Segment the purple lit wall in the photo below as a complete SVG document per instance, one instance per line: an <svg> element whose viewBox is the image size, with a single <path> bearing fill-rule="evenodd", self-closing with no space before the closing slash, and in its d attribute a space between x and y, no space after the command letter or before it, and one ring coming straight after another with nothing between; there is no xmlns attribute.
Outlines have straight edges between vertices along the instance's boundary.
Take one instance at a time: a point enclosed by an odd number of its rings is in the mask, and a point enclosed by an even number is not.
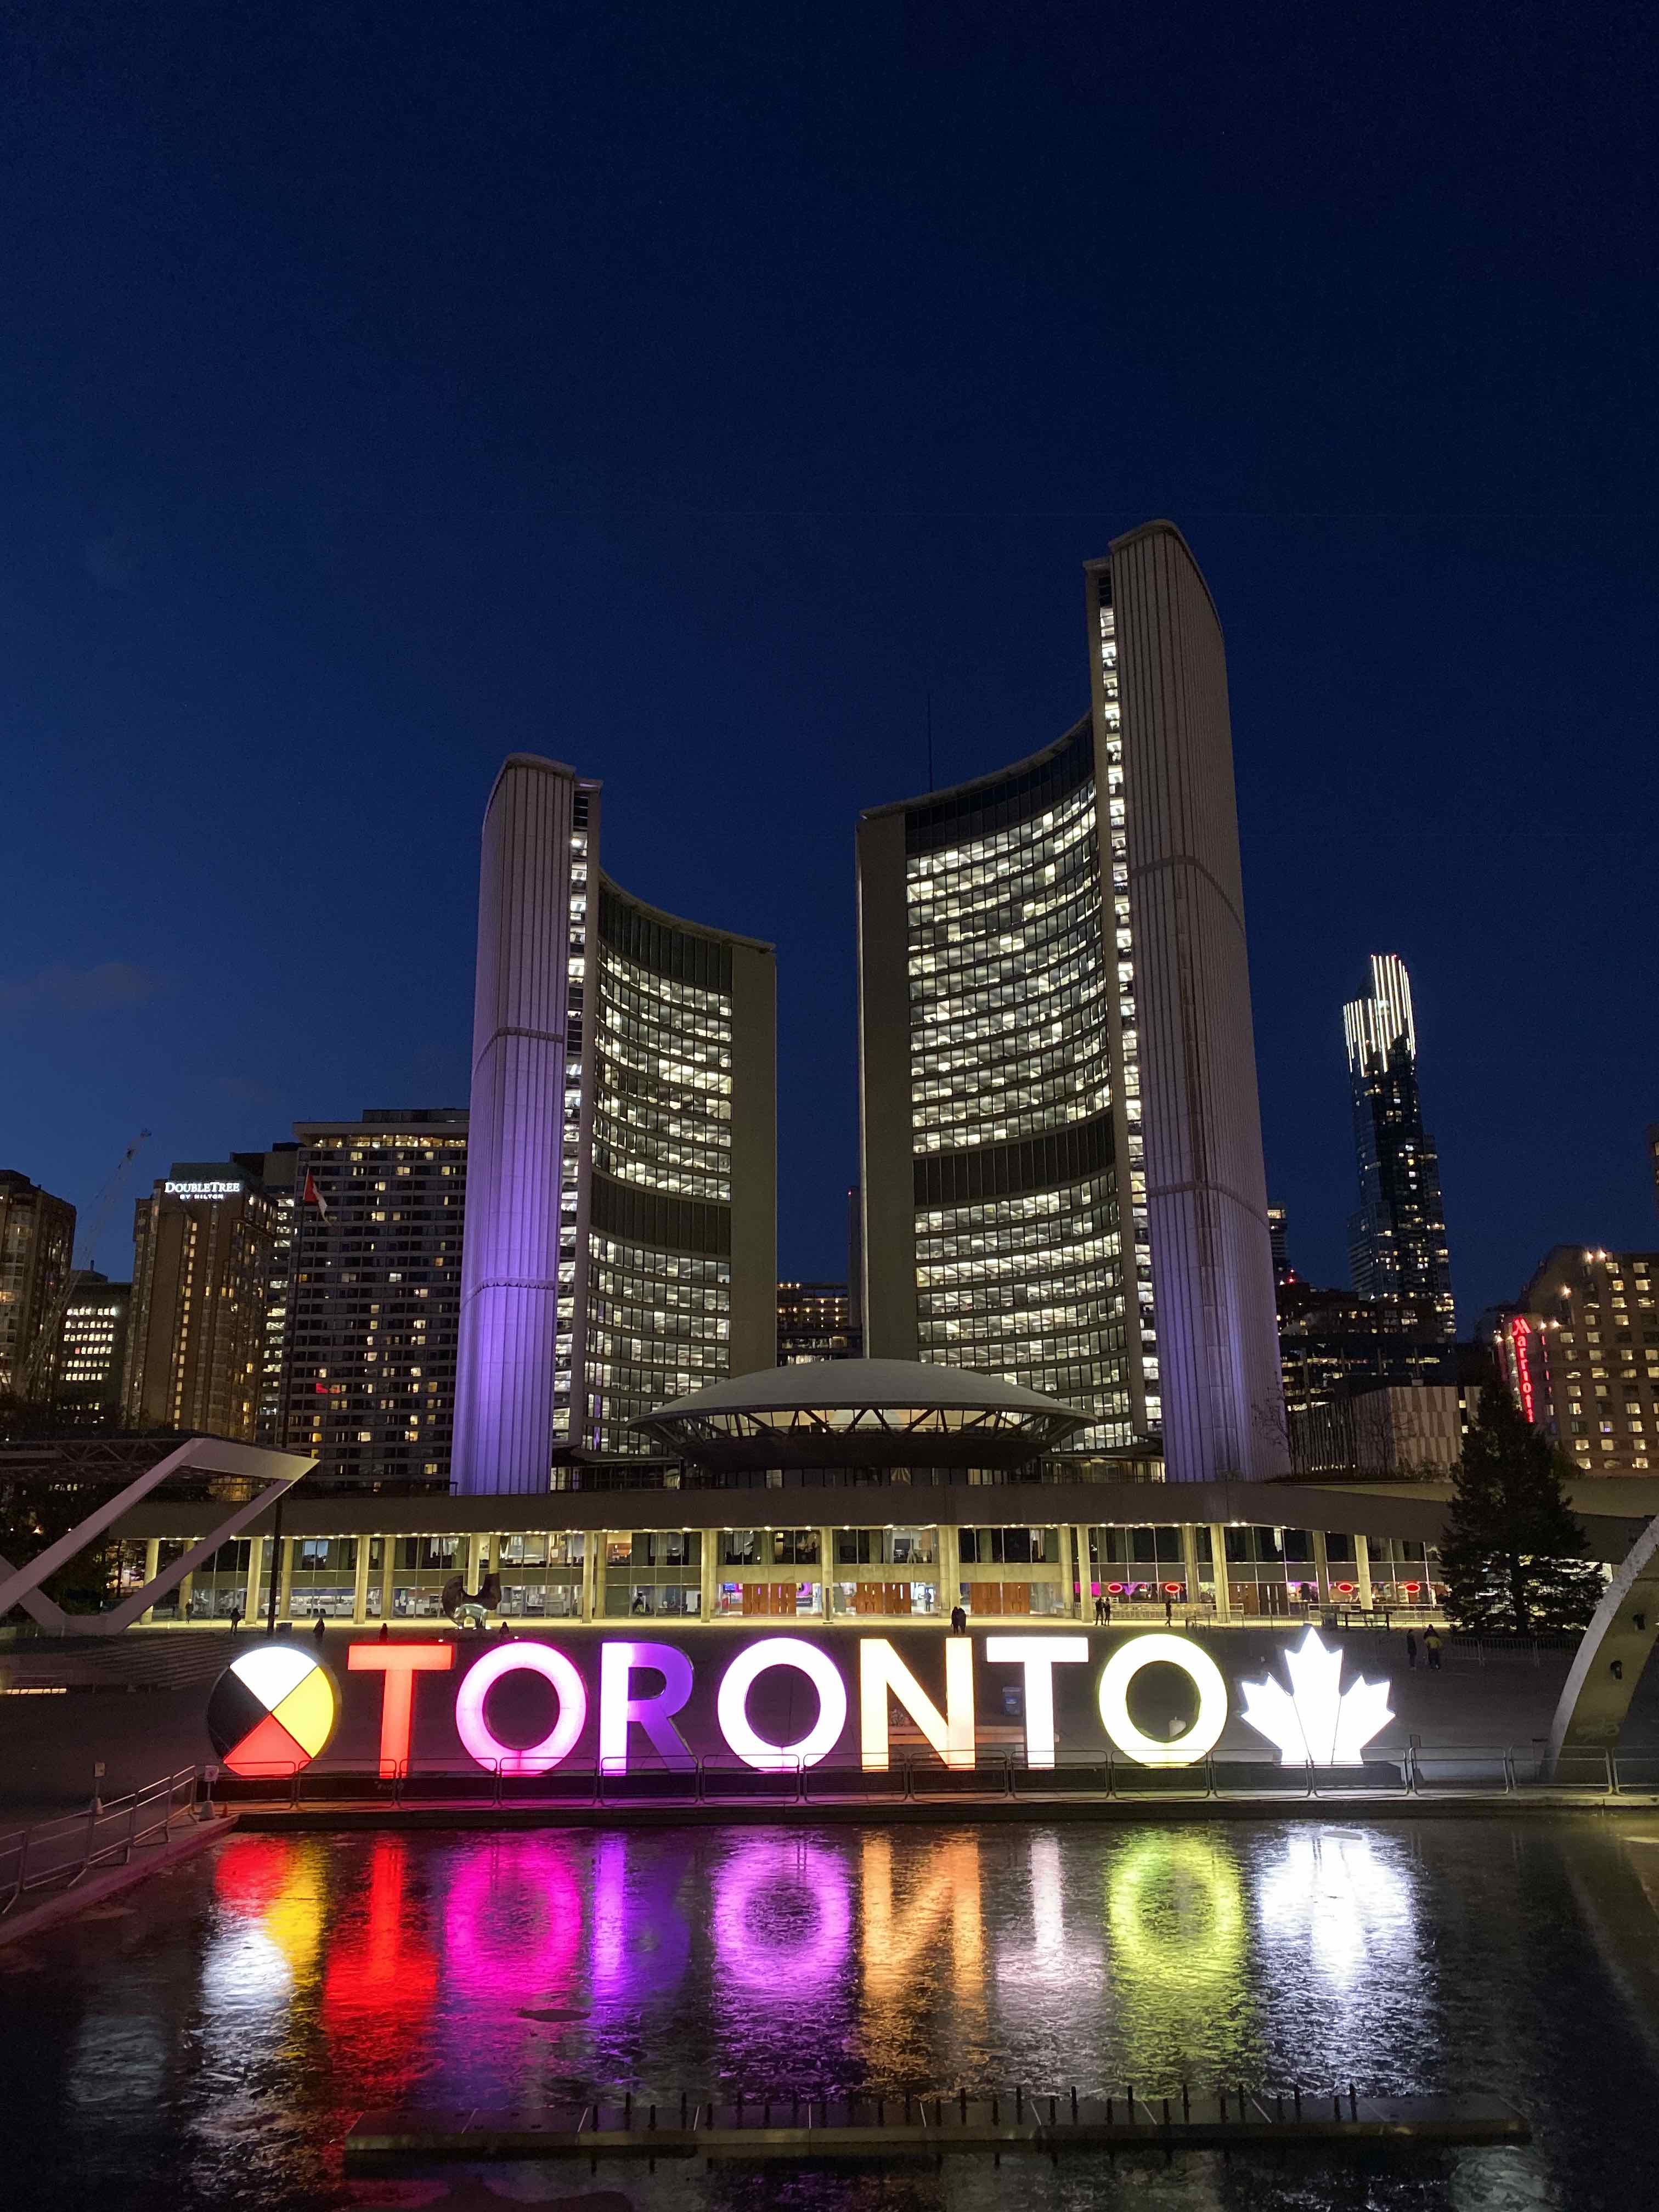
<svg viewBox="0 0 1659 2212"><path fill-rule="evenodd" d="M501 769L485 813L481 871L469 1162L452 1487L464 1494L545 1492L555 1419L554 1384L560 1248L560 1183L574 771L537 757L513 755Z"/></svg>
<svg viewBox="0 0 1659 2212"><path fill-rule="evenodd" d="M1289 1472L1282 1423L1282 1388L1255 1056L1224 648L1210 592L1179 532L1160 521L1113 543L1111 569L1121 684L1129 893L1141 999L1141 1091L1166 1480L1270 1479Z"/></svg>

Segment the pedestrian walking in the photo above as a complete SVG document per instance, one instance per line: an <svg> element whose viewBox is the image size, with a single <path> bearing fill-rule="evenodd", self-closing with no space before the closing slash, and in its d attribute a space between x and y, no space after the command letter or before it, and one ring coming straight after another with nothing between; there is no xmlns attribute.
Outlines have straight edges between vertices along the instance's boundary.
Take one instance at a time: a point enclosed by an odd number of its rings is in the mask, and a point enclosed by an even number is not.
<svg viewBox="0 0 1659 2212"><path fill-rule="evenodd" d="M377 1639L379 1643L385 1644L389 1641L389 1624L383 1620L380 1626Z"/></svg>
<svg viewBox="0 0 1659 2212"><path fill-rule="evenodd" d="M325 1640L326 1627L325 1618L319 1612L313 1633L314 1641L320 1647Z"/></svg>
<svg viewBox="0 0 1659 2212"><path fill-rule="evenodd" d="M1166 1628L1172 1625L1173 1598L1166 1589L1164 1598L1164 1607Z"/></svg>
<svg viewBox="0 0 1659 2212"><path fill-rule="evenodd" d="M959 1602L952 1608L950 1617L950 1632L954 1635L962 1635L967 1633L967 1616L964 1609Z"/></svg>
<svg viewBox="0 0 1659 2212"><path fill-rule="evenodd" d="M1103 1595L1097 1594L1094 1602L1094 1623L1097 1627L1109 1625L1109 1606Z"/></svg>
<svg viewBox="0 0 1659 2212"><path fill-rule="evenodd" d="M1406 1639L1406 1648L1408 1668L1414 1670L1417 1665L1418 1653L1418 1644L1414 1632L1408 1629Z"/></svg>
<svg viewBox="0 0 1659 2212"><path fill-rule="evenodd" d="M229 1613L229 1634L233 1639L236 1637L243 1614L243 1609L240 1601L233 1599Z"/></svg>
<svg viewBox="0 0 1659 2212"><path fill-rule="evenodd" d="M1437 1672L1441 1670L1441 1640L1437 1630L1431 1624L1425 1633L1424 1646L1429 1671Z"/></svg>

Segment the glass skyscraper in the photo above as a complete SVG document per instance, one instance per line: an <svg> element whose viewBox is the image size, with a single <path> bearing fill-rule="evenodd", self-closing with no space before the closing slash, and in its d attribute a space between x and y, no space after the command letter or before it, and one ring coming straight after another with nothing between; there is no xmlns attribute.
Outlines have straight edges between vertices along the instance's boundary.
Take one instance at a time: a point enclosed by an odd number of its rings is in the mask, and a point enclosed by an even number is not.
<svg viewBox="0 0 1659 2212"><path fill-rule="evenodd" d="M659 912L625 893L599 870L600 785L555 762L515 754L497 777L484 823L453 1480L463 1492L546 1491L556 1460L647 1450L637 1417L726 1375L773 1365L775 1354L775 971L772 948Z"/></svg>
<svg viewBox="0 0 1659 2212"><path fill-rule="evenodd" d="M1404 1334L1452 1340L1456 1332L1437 1153L1423 1125L1417 1066L1417 1043L1409 978L1403 962L1395 954L1371 955L1371 994L1345 1004L1344 1020L1361 1202L1349 1225L1350 1274L1357 1292L1382 1307Z"/></svg>
<svg viewBox="0 0 1659 2212"><path fill-rule="evenodd" d="M1162 522L1131 533L1085 569L1091 711L1056 744L991 776L864 815L858 828L865 1344L873 1356L936 1361L997 1375L1061 1399L1089 1416L1081 1449L1133 1454L1158 1440L1175 1480L1284 1472L1283 1417L1255 1079L1223 642L1208 590L1178 531Z"/></svg>

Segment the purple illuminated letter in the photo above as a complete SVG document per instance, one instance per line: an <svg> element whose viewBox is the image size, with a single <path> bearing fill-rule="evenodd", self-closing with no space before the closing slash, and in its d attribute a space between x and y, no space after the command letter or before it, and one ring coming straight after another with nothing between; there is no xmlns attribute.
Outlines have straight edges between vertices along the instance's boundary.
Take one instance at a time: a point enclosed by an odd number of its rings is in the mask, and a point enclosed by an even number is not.
<svg viewBox="0 0 1659 2212"><path fill-rule="evenodd" d="M641 1727L663 1762L672 1767L689 1767L695 1762L672 1717L684 1708L692 1690L693 1669L690 1657L676 1648L661 1643L606 1642L601 1650L599 1749L601 1765L609 1771L626 1771L628 1761L628 1731L631 1723ZM662 1675L663 1687L652 1696L635 1698L629 1695L631 1674L635 1670L652 1670Z"/></svg>

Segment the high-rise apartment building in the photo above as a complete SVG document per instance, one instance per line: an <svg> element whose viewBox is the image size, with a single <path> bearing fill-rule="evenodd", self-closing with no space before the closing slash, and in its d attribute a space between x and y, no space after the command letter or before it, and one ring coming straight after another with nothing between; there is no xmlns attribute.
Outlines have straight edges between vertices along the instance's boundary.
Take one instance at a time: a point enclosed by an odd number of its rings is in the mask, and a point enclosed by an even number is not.
<svg viewBox="0 0 1659 2212"><path fill-rule="evenodd" d="M320 1480L377 1486L447 1487L452 1446L468 1149L465 1109L368 1109L356 1121L313 1121L294 1124L292 1242L282 1387L283 1446L317 1456Z"/></svg>
<svg viewBox="0 0 1659 2212"><path fill-rule="evenodd" d="M483 844L467 1212L453 1467L455 1487L467 1492L544 1491L556 1455L646 1450L635 1419L722 1376L773 1365L775 1354L775 966L771 947L659 912L624 892L600 870L600 786L551 761L516 754L501 769L486 810Z"/></svg>
<svg viewBox="0 0 1659 2212"><path fill-rule="evenodd" d="M1354 1393L1382 1386L1421 1387L1454 1384L1456 1372L1452 1347L1439 1337L1407 1334L1393 1324L1389 1310L1349 1290L1316 1286L1292 1279L1281 1287L1278 1296L1281 1359L1285 1407L1293 1428L1297 1416Z"/></svg>
<svg viewBox="0 0 1659 2212"><path fill-rule="evenodd" d="M1282 1289L1287 1283L1296 1279L1295 1272L1289 1262L1287 1248L1288 1229L1287 1208L1270 1204L1268 1210L1269 1234L1276 1289Z"/></svg>
<svg viewBox="0 0 1659 2212"><path fill-rule="evenodd" d="M247 1172L270 1199L274 1209L260 1389L256 1419L256 1442L270 1449L282 1449L286 1428L286 1370L289 1340L289 1302L297 1200L295 1181L299 1147L294 1140L284 1140L263 1152L233 1153L233 1163Z"/></svg>
<svg viewBox="0 0 1659 2212"><path fill-rule="evenodd" d="M1406 1331L1454 1340L1455 1320L1437 1157L1433 1140L1424 1130L1417 1070L1417 1043L1409 978L1403 963L1394 954L1371 955L1372 993L1344 1005L1344 1019L1361 1204L1350 1223L1350 1262L1352 1284L1362 1297L1389 1307Z"/></svg>
<svg viewBox="0 0 1659 2212"><path fill-rule="evenodd" d="M121 1417L123 1378L131 1293L131 1284L113 1282L98 1271L88 1270L77 1275L64 1308L57 1362L52 1410L53 1425L98 1427L118 1425Z"/></svg>
<svg viewBox="0 0 1659 2212"><path fill-rule="evenodd" d="M57 1322L72 1269L76 1210L69 1202L52 1195L17 1170L0 1170L0 1392L26 1399L41 1399L51 1394Z"/></svg>
<svg viewBox="0 0 1659 2212"><path fill-rule="evenodd" d="M858 834L865 1344L871 1356L935 1361L994 1374L1059 1398L1088 1414L1084 1449L1127 1452L1160 1438L1170 1478L1272 1477L1286 1466L1223 642L1210 592L1178 531L1158 522L1127 535L1085 569L1091 711L1057 743L995 775L862 816Z"/></svg>
<svg viewBox="0 0 1659 2212"><path fill-rule="evenodd" d="M1528 1284L1516 1304L1499 1312L1493 1340L1500 1370L1529 1420L1553 1431L1580 1470L1588 1474L1646 1474L1659 1468L1659 1252L1616 1253L1564 1244L1553 1248Z"/></svg>
<svg viewBox="0 0 1659 2212"><path fill-rule="evenodd" d="M781 1281L777 1291L777 1364L781 1366L836 1358L859 1358L861 1349L860 1335L852 1321L848 1286L842 1283Z"/></svg>
<svg viewBox="0 0 1659 2212"><path fill-rule="evenodd" d="M255 1441L265 1351L265 1321L276 1215L274 1203L245 1168L228 1161L176 1164L136 1206L132 1295L123 1384L124 1417L131 1427L191 1431L250 1443Z"/></svg>

